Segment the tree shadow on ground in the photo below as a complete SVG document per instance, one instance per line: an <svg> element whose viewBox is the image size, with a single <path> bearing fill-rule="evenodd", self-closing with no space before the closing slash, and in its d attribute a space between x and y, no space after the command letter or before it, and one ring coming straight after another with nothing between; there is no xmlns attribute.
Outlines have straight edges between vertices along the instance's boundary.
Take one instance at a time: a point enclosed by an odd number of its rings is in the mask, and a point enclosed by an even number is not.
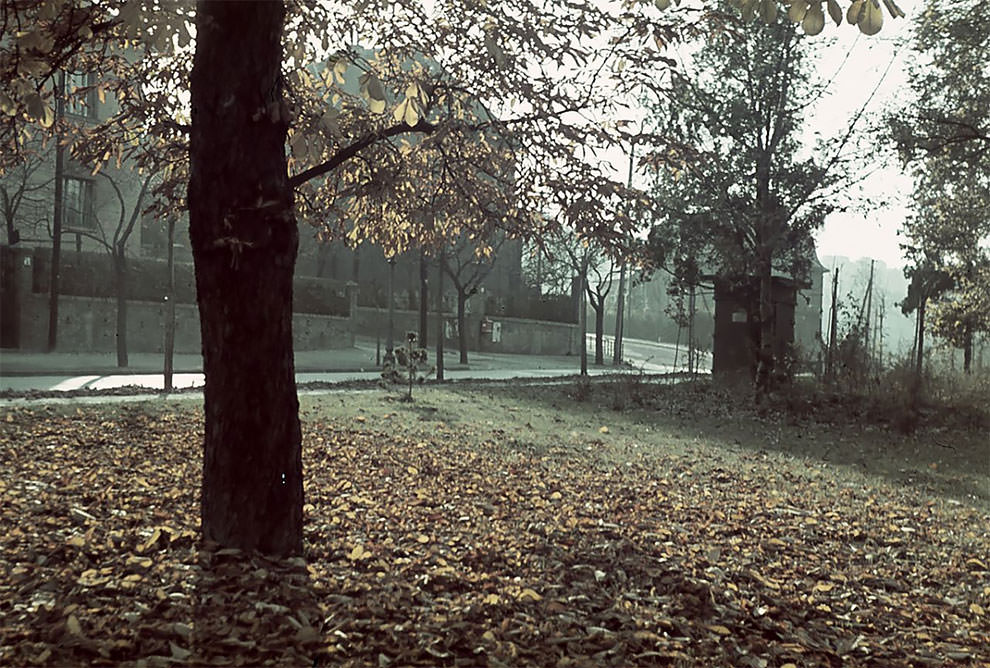
<svg viewBox="0 0 990 668"><path fill-rule="evenodd" d="M642 436L645 445L664 432L682 442L697 440L725 451L773 452L821 464L835 465L935 495L963 499L983 507L990 507L990 451L984 430L941 426L919 429L911 435L900 434L893 423L873 419L873 414L850 415L845 419L832 408L817 416L815 406L805 406L799 413L756 407L751 399L711 385L709 380L675 385L654 384L620 378L607 380L592 379L584 394L575 391L575 385L508 386L501 390L539 411L552 410L567 426L592 419L624 420L653 431ZM662 447L669 447L672 440L668 437Z"/></svg>
<svg viewBox="0 0 990 668"><path fill-rule="evenodd" d="M322 632L323 611L303 558L275 559L234 549L219 549L213 545L208 545L199 551L195 596L192 612L193 626L191 663L214 665L230 664L253 665L312 665L320 662L320 654L325 645Z"/></svg>

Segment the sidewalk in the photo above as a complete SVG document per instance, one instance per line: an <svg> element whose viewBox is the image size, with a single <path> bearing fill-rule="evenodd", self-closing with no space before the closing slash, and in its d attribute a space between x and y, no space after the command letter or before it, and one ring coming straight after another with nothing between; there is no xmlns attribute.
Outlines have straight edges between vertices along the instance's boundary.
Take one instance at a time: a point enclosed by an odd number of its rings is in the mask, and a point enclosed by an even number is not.
<svg viewBox="0 0 990 668"><path fill-rule="evenodd" d="M11 351L0 351L0 377L80 375L140 375L163 372L164 361L162 353L129 353L127 367L116 367L116 353L54 353ZM372 372L379 370L375 340L359 338L351 348L316 351L295 351L295 364L297 373ZM448 370L542 369L579 369L579 359L575 356L538 356L488 353L469 351L467 365L460 364L457 349L444 352L444 367ZM174 355L173 367L176 374L202 373L202 355L184 353ZM435 359L435 349L429 351L431 361Z"/></svg>

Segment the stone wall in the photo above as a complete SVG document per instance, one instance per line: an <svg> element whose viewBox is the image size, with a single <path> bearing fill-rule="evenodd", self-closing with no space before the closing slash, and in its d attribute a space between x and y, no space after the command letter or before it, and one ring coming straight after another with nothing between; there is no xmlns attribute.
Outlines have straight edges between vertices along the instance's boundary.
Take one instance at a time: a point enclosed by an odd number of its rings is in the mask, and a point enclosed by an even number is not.
<svg viewBox="0 0 990 668"><path fill-rule="evenodd" d="M58 350L64 352L112 352L116 350L116 300L64 296L59 298ZM303 314L295 314L293 318L294 349L299 350L320 350L353 347L354 341L349 318ZM133 302L128 303L128 353L160 353L163 349L167 309L163 303ZM48 323L48 300L45 296L32 294L21 299L20 320L21 349L42 349L47 341ZM197 353L201 351L198 306L177 304L176 308L175 353Z"/></svg>
<svg viewBox="0 0 990 668"><path fill-rule="evenodd" d="M580 337L577 324L510 318L494 317L471 314L466 317L467 343L468 350L499 353L561 355L579 354ZM355 310L354 321L355 333L366 337L380 337L383 347L387 339L388 309L358 306ZM394 309L393 314L393 339L396 347L404 342L406 331L419 331L419 311ZM447 322L445 344L450 349L457 348L456 314L446 313L443 318ZM435 313L430 313L429 318L427 346L431 348L436 344L437 318ZM499 341L494 341L491 333L498 323ZM482 322L487 321L483 333Z"/></svg>

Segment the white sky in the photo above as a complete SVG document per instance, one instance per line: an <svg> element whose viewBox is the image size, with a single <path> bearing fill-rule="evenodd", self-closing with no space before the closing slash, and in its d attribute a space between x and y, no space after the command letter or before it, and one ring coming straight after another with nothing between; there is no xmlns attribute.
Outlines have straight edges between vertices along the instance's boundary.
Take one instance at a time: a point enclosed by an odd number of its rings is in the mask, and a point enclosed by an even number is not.
<svg viewBox="0 0 990 668"><path fill-rule="evenodd" d="M825 95L808 122L809 139L814 130L828 137L845 132L849 121L877 89L861 122L866 127L879 123L882 112L896 103L908 91L906 73L907 40L914 16L923 9L923 0L896 0L907 17L894 20L884 10L884 26L879 34L869 37L861 34L857 27L844 22L838 27L827 18L825 30L817 38L827 43L819 63L821 77L826 80L834 77L829 94ZM898 232L908 213L912 180L903 174L895 158L890 166L876 171L848 193L850 206L848 211L831 214L816 235L818 255L844 256L853 260L864 257L880 260L889 267L904 266ZM608 157L619 175L625 176L628 158L617 153ZM877 145L878 164L866 170L875 170L886 151ZM638 114L631 112L628 117L638 120Z"/></svg>
<svg viewBox="0 0 990 668"><path fill-rule="evenodd" d="M836 39L822 63L822 72L826 77L838 69L846 53L851 54L833 84L833 93L821 104L814 124L824 133L841 131L849 118L867 99L893 57L893 63L868 109L872 113L867 122L878 122L880 112L905 98L908 90L906 74L907 42L913 18L924 8L921 0L898 0L907 17L895 20L884 12L884 26L879 34L871 37L860 34L857 28L844 23L837 27L831 22L827 23L825 31ZM839 255L854 259L865 257L877 259L892 267L903 266L904 262L899 245L898 231L907 215L912 183L893 159L891 166L875 172L862 183L862 202L868 206L863 210L832 214L816 236L819 255ZM883 151L878 147L878 158Z"/></svg>

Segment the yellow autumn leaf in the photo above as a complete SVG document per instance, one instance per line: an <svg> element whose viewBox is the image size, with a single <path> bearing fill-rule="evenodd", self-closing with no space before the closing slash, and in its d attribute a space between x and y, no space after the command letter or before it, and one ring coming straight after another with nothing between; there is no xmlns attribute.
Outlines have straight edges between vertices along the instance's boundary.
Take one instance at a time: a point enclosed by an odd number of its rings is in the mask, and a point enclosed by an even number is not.
<svg viewBox="0 0 990 668"><path fill-rule="evenodd" d="M82 631L80 623L74 614L69 616L66 621L66 627L69 633L73 635L80 636L82 635Z"/></svg>
<svg viewBox="0 0 990 668"><path fill-rule="evenodd" d="M861 14L859 17L858 26L861 32L870 36L877 34L881 30L883 23L883 13L877 0L865 0L865 5Z"/></svg>
<svg viewBox="0 0 990 668"><path fill-rule="evenodd" d="M360 545L355 545L352 549L347 555L347 559L354 561L365 559L371 556L371 553L367 551Z"/></svg>
<svg viewBox="0 0 990 668"><path fill-rule="evenodd" d="M407 472L411 475L416 476L414 475L418 475L418 470L416 467L412 466L408 466L407 468Z"/></svg>
<svg viewBox="0 0 990 668"><path fill-rule="evenodd" d="M610 429L606 426L602 426L599 430L600 433L605 434L609 433Z"/></svg>
<svg viewBox="0 0 990 668"><path fill-rule="evenodd" d="M24 97L23 101L29 115L36 120L45 128L50 127L54 121L54 113L51 108L47 105L38 93L33 92Z"/></svg>
<svg viewBox="0 0 990 668"><path fill-rule="evenodd" d="M984 609L979 605L975 603L971 603L969 607L970 612L979 616L983 616L985 613Z"/></svg>
<svg viewBox="0 0 990 668"><path fill-rule="evenodd" d="M527 588L523 589L517 597L518 600L523 601L538 601L542 600L542 596L533 590L533 589Z"/></svg>
<svg viewBox="0 0 990 668"><path fill-rule="evenodd" d="M823 9L821 3L815 3L810 6L802 21L802 28L805 34L813 36L821 33L824 28L825 20Z"/></svg>
<svg viewBox="0 0 990 668"><path fill-rule="evenodd" d="M723 625L712 625L707 628L713 632L719 635L730 635L731 633L730 629Z"/></svg>
<svg viewBox="0 0 990 668"><path fill-rule="evenodd" d="M0 92L0 111L7 115L12 116L16 115L17 109L16 105L13 101L7 94ZM6 419L7 422L13 422L13 415L8 415Z"/></svg>
<svg viewBox="0 0 990 668"><path fill-rule="evenodd" d="M427 535L423 534L418 534L416 538L417 542L421 544L425 544L429 542L430 542L430 539Z"/></svg>
<svg viewBox="0 0 990 668"><path fill-rule="evenodd" d="M402 122L404 118L405 112L405 108L408 106L409 102L408 98L399 104L398 104L393 112L393 119L397 122Z"/></svg>
<svg viewBox="0 0 990 668"><path fill-rule="evenodd" d="M864 0L854 0L847 9L846 16L847 23L851 25L857 25L864 10Z"/></svg>
<svg viewBox="0 0 990 668"><path fill-rule="evenodd" d="M346 59L340 59L333 65L333 74L336 81L340 84L346 83L344 75L347 69L349 64Z"/></svg>
<svg viewBox="0 0 990 668"><path fill-rule="evenodd" d="M413 127L418 123L419 117L412 99L407 99L405 102L405 111L403 116L403 120L408 126Z"/></svg>

